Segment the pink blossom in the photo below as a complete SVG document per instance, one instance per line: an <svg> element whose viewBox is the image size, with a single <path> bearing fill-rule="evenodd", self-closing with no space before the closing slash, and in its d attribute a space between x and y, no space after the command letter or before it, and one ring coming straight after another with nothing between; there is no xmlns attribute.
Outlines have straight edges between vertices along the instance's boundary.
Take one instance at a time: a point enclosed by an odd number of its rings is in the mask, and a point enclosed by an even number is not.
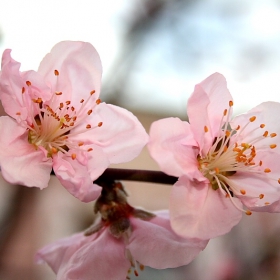
<svg viewBox="0 0 280 280"><path fill-rule="evenodd" d="M258 211L279 211L280 190L279 186L280 168L279 138L280 132L280 104L275 102L265 102L246 113L231 119L233 103L232 98L227 88L226 81L222 74L215 73L196 86L194 91L187 104L189 123L176 118L169 118L160 120L152 124L150 134L150 142L148 146L151 155L157 162L163 171L170 175L180 177L171 192L170 207L171 224L176 233L186 237L212 238L226 233L241 220L242 212L251 215L251 210ZM267 208L268 204L274 207ZM245 204L247 209L242 208Z"/></svg>
<svg viewBox="0 0 280 280"><path fill-rule="evenodd" d="M72 42L67 41L59 43L45 56L40 65L38 71L32 71L20 72L20 64L10 57L11 50L4 50L2 61L2 70L0 74L0 99L8 116L0 117L0 164L3 177L11 183L34 187L45 188L48 184L52 168L63 186L72 194L83 201L92 201L100 194L101 188L91 182L99 177L110 164L130 161L138 155L147 141L148 137L144 129L135 116L126 110L116 106L103 103L99 98L102 68L98 53L91 44L82 42Z"/></svg>
<svg viewBox="0 0 280 280"><path fill-rule="evenodd" d="M207 241L194 240L181 238L174 234L170 226L167 211L159 211L157 216L147 221L130 216L131 229L118 238L112 235L107 226L92 235L86 236L82 233L79 233L67 238L62 239L41 249L36 256L37 263L46 262L57 275L57 280L68 280L73 279L88 280L92 279L101 280L120 280L129 279L130 272L139 275L146 265L158 269L170 268L185 265L192 261L195 257L206 245Z"/></svg>

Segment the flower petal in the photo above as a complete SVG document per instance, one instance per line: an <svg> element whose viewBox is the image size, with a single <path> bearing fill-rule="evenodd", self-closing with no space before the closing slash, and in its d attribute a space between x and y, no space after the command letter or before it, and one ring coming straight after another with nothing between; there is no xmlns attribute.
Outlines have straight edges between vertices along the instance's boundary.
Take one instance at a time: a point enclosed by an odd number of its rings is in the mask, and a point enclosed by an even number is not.
<svg viewBox="0 0 280 280"><path fill-rule="evenodd" d="M96 125L100 122L102 122L102 126L88 132L82 133L74 138L92 143L100 147L107 156L111 164L116 163L126 162L131 160L138 156L148 140L148 135L140 122L132 113L120 107L104 103L100 103L94 110L92 114L92 120L94 120L92 126ZM78 127L73 130L74 133L78 133L84 127Z"/></svg>
<svg viewBox="0 0 280 280"><path fill-rule="evenodd" d="M214 73L199 84L195 86L195 89L188 101L187 107L187 111L192 130L195 138L200 148L200 154L202 151L202 156L205 156L212 144L215 137L217 136L220 129L221 121L224 114L224 110L229 108L229 101L233 101L232 97L227 88L227 84L224 76L218 73ZM209 132L205 132L205 128L206 126ZM231 113L232 112L228 112L230 118Z"/></svg>
<svg viewBox="0 0 280 280"><path fill-rule="evenodd" d="M89 279L104 280L104 279L108 280L125 279L130 265L129 261L125 257L125 249L122 241L115 238L110 235L106 229L103 232L94 234L86 237L81 233L72 236L58 241L53 244L47 246L39 251L36 256L37 262L41 262L45 261L53 270L57 275L57 280L68 280L81 279L85 280Z"/></svg>
<svg viewBox="0 0 280 280"><path fill-rule="evenodd" d="M20 63L17 62L11 58L11 50L5 50L2 57L2 69L0 73L0 95L1 101L6 113L15 119L19 122L26 120L30 123L31 122L30 115L30 111L32 111L34 103L32 99L40 97L45 98L49 93L49 89L45 84L42 77L37 73L33 71L30 71L22 73L19 71L20 67ZM30 78L35 83L27 87L26 81L30 80Z"/></svg>
<svg viewBox="0 0 280 280"><path fill-rule="evenodd" d="M210 239L226 233L230 231L232 227L236 225L240 220L242 216L242 212L235 207L229 198L225 198L223 194L218 190L213 190L207 183L191 181L186 177L181 177L177 183L174 186L171 192L170 203L171 226L176 233L187 238L191 238ZM238 206L241 207L241 203L237 199L233 198Z"/></svg>
<svg viewBox="0 0 280 280"><path fill-rule="evenodd" d="M234 127L240 126L240 130L232 141L241 141L247 143L252 143L254 140L254 146L256 147L257 151L262 150L271 150L269 145L279 143L280 131L280 126L278 125L280 121L280 117L279 113L280 109L280 103L276 102L264 102L254 108L246 113L238 116L233 119L231 124L233 128ZM280 144L272 151L280 153ZM248 121L252 116L257 118L252 122ZM267 130L267 137L263 136ZM275 133L275 136L271 137L271 133Z"/></svg>
<svg viewBox="0 0 280 280"><path fill-rule="evenodd" d="M158 269L172 268L188 264L198 255L200 251L204 249L208 242L199 240L181 238L174 233L171 228L169 219L165 218L164 215L158 214L159 215L149 221L145 221L135 218L131 218L133 229L127 248L129 249L133 257L142 264Z"/></svg>
<svg viewBox="0 0 280 280"><path fill-rule="evenodd" d="M95 200L100 194L101 188L92 182L100 176L108 166L109 162L106 156L101 149L97 146L87 146L92 148L92 151L89 152L77 150L70 150L66 155L60 152L53 157L53 168L55 173L57 177L61 183L70 193L83 202L87 202Z"/></svg>
<svg viewBox="0 0 280 280"><path fill-rule="evenodd" d="M4 116L0 118L0 164L3 177L10 183L24 185L30 187L38 187L41 189L47 187L49 181L52 164L52 160L46 157L44 152L40 149L36 150L34 146L27 142L28 137L26 129L17 124L11 117Z"/></svg>
<svg viewBox="0 0 280 280"><path fill-rule="evenodd" d="M193 137L189 123L184 122L177 118L166 118L152 123L150 130L150 139L148 146L149 151L154 160L158 163L162 171L170 175L179 176L186 174L191 177L199 178L203 176L198 170L197 154L198 154L197 144Z"/></svg>
<svg viewBox="0 0 280 280"><path fill-rule="evenodd" d="M53 47L50 53L46 55L39 66L38 73L45 77L46 82L51 88L53 93L56 92L62 92L65 100L71 100L72 104L78 105L82 98L87 98L91 91L95 90L96 100L100 93L102 68L100 58L96 50L90 43L69 41L65 41L57 44ZM58 71L59 75L54 74L55 69Z"/></svg>

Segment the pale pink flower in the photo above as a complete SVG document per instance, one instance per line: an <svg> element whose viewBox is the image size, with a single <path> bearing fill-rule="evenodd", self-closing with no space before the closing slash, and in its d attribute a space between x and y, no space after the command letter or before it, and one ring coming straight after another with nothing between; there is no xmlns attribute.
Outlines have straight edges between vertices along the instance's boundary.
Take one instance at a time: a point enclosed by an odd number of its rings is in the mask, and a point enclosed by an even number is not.
<svg viewBox="0 0 280 280"><path fill-rule="evenodd" d="M193 240L180 238L172 231L168 217L167 211L159 211L155 217L147 221L131 216L130 221L131 229L118 238L112 235L107 226L92 235L86 236L82 233L79 233L67 238L62 239L41 249L36 255L36 259L38 263L46 262L57 275L57 280L68 280L72 279L89 280L93 279L98 280L122 280L129 279L130 273L139 275L146 265L158 269L171 268L185 265L192 261L202 249L204 249L207 243L206 241Z"/></svg>
<svg viewBox="0 0 280 280"><path fill-rule="evenodd" d="M250 216L251 210L260 211L268 210L277 212L277 206L267 209L267 205L278 203L280 196L280 189L279 185L280 169L279 137L280 133L280 104L275 102L265 102L246 113L231 119L233 103L232 98L227 88L226 81L222 74L215 73L196 86L194 92L188 101L187 108L190 123L174 118L162 119L152 124L150 134L150 142L148 146L151 155L158 163L163 171L168 174L179 177L171 192L170 205L171 225L176 232L184 237L211 238L226 233L240 221L243 211ZM243 210L243 205L247 206L247 209Z"/></svg>
<svg viewBox="0 0 280 280"><path fill-rule="evenodd" d="M37 72L33 71L19 72L20 64L11 58L10 54L11 50L4 51L2 61L2 70L0 74L0 99L8 116L0 117L0 164L3 177L11 183L34 187L45 188L48 184L52 168L63 186L72 194L83 201L90 201L96 199L102 189L92 183L110 164L130 161L138 155L147 141L148 137L144 129L135 116L126 110L116 106L102 103L99 98L102 68L98 53L91 44L82 42L73 42L65 41L57 44L43 59Z"/></svg>

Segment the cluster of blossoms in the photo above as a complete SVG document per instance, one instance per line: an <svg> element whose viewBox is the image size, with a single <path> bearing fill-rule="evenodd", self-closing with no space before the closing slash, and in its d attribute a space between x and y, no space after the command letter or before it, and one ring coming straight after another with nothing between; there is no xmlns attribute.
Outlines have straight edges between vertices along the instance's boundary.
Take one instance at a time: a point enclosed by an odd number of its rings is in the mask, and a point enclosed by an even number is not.
<svg viewBox="0 0 280 280"><path fill-rule="evenodd" d="M130 272L137 276L145 266L161 269L176 267L188 264L204 249L210 239L228 232L240 221L243 213L251 215L253 211L280 212L280 168L279 121L280 104L275 102L263 103L246 113L232 119L233 100L227 88L226 81L222 74L215 73L196 86L187 106L189 122L173 118L163 119L152 123L149 137L141 124L133 114L122 108L104 103L99 98L102 68L98 54L91 44L82 42L60 42L43 59L37 72L33 71L20 72L20 64L11 58L9 49L3 55L0 76L0 99L7 115L0 117L0 163L2 175L8 182L42 189L47 187L52 170L68 192L83 202L95 201L94 212L96 217L92 226L84 232L58 241L40 250L36 257L38 262L47 262L57 275L57 279L130 279ZM159 165L163 172L176 178L170 197L170 218L168 211L150 212L135 208L127 203L127 195L121 183L112 178L97 180L110 164L130 161L138 155L147 143L150 154Z"/></svg>

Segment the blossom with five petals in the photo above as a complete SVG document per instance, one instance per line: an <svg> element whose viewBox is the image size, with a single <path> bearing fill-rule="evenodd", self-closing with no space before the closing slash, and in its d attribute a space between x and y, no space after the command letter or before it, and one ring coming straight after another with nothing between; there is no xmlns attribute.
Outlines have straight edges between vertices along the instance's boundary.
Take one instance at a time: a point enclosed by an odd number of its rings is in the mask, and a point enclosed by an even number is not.
<svg viewBox="0 0 280 280"><path fill-rule="evenodd" d="M182 121L177 118L170 118L159 120L152 124L150 134L150 142L148 146L151 155L157 162L163 171L170 175L179 177L178 182L173 186L170 199L170 212L172 228L179 234L186 237L193 237L209 239L226 233L240 221L243 212L250 216L253 211L278 211L278 202L280 198L280 149L279 141L280 129L280 104L275 102L266 102L261 104L244 114L231 119L233 103L232 98L227 88L226 81L222 74L215 73L196 86L194 91L188 102L187 107L189 122ZM269 204L275 206L269 208Z"/></svg>
<svg viewBox="0 0 280 280"><path fill-rule="evenodd" d="M50 53L45 56L40 65L38 71L32 71L20 72L20 64L10 57L11 50L5 50L2 59L2 69L0 73L0 96L3 107L8 115L0 118L0 164L3 177L11 183L45 188L48 184L52 168L63 186L72 194L83 201L91 201L97 198L102 188L92 183L110 164L130 161L138 155L147 141L148 137L143 127L133 114L122 108L104 103L99 98L102 68L98 53L90 43L65 41L54 46Z"/></svg>
<svg viewBox="0 0 280 280"><path fill-rule="evenodd" d="M205 246L208 242L181 238L172 231L168 217L167 211L162 211L149 221L145 221L131 216L130 221L132 229L128 237L115 238L106 227L99 232L86 236L82 232L57 241L43 248L37 253L36 258L38 263L46 262L57 275L57 280L75 279L118 280L129 279L129 274L133 273L137 276L146 265L156 269L172 268L185 265L192 261Z"/></svg>
<svg viewBox="0 0 280 280"><path fill-rule="evenodd" d="M170 268L185 265L192 261L202 249L204 249L208 242L203 240L181 238L172 231L167 211L159 211L154 214L130 206L127 202L127 195L121 183L114 183L107 186L106 182L103 186L101 195L95 203L94 211L100 217L95 220L94 224L83 233L79 233L67 238L65 238L45 247L38 252L36 256L37 262L46 262L57 275L58 280L74 279L119 280L130 279L129 274L133 273L137 276L145 266L149 266L158 269Z"/></svg>

